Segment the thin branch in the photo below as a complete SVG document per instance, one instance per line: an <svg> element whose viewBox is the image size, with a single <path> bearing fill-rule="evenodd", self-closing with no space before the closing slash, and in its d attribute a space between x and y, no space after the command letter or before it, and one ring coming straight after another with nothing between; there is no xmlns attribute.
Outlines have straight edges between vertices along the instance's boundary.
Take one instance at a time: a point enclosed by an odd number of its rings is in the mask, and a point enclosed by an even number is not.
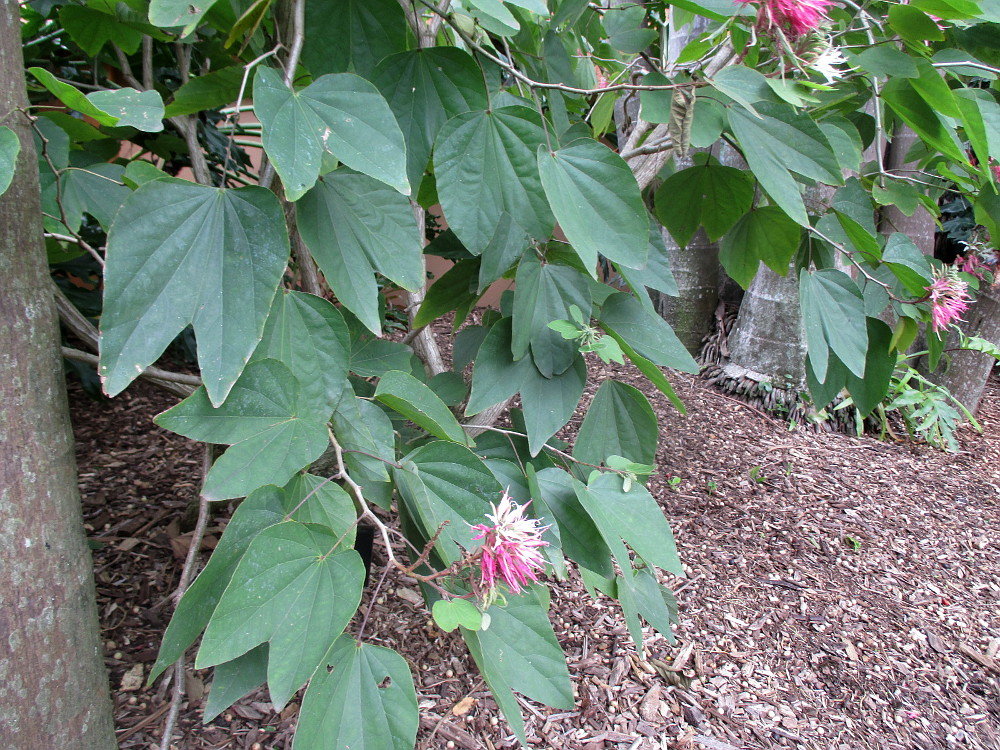
<svg viewBox="0 0 1000 750"><path fill-rule="evenodd" d="M286 86L291 87L294 80L295 71L302 53L305 37L305 0L293 0L292 27L292 41L289 51L288 59L286 60L284 82Z"/></svg>
<svg viewBox="0 0 1000 750"><path fill-rule="evenodd" d="M154 84L153 75L152 54L153 50L152 39L149 35L144 35L142 39L142 75L143 87L147 90L152 89Z"/></svg>
<svg viewBox="0 0 1000 750"><path fill-rule="evenodd" d="M142 375L151 378L191 386L191 392L203 383L199 376L165 370L151 365L143 371ZM62 355L66 358L87 363L95 366L99 364L99 356L69 347L62 346Z"/></svg>
<svg viewBox="0 0 1000 750"><path fill-rule="evenodd" d="M76 244L84 250L102 267L105 265L105 261L98 251L94 248L81 237L61 234L57 233L45 232L43 237L54 239L60 241Z"/></svg>

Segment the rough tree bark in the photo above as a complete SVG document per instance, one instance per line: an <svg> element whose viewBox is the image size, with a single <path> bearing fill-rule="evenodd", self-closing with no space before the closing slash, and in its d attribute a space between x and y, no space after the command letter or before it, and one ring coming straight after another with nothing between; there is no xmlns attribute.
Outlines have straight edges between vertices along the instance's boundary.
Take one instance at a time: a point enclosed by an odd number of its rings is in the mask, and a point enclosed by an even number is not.
<svg viewBox="0 0 1000 750"><path fill-rule="evenodd" d="M4 292L0 295L0 405L0 637L5 645L0 662L0 747L21 749L102 750L116 747L107 678L101 653L91 559L84 536L72 438L60 356L57 318L45 260L36 156L27 119L18 109L26 106L18 2L6 0L0 4L0 123L16 131L22 145L12 184L0 200L0 262L5 272Z"/></svg>
<svg viewBox="0 0 1000 750"><path fill-rule="evenodd" d="M973 414L978 410L985 392L985 387L991 372L996 363L992 356L981 352L964 350L951 353L947 369L940 369L931 375L933 380L944 387ZM995 345L1000 345L1000 287L994 286L980 290L974 303L965 314L965 321L959 324L966 335L982 337ZM948 346L958 345L957 336L950 334L948 340Z"/></svg>

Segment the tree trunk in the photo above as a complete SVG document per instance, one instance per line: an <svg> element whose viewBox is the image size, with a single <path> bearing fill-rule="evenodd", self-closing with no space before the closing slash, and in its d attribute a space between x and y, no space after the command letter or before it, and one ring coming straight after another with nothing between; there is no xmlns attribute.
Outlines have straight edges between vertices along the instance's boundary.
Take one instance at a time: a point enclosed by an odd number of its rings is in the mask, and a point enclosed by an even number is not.
<svg viewBox="0 0 1000 750"><path fill-rule="evenodd" d="M107 678L101 652L91 560L84 536L72 438L60 355L57 319L43 247L37 161L27 118L15 109L26 107L18 3L8 0L0 5L0 118L20 137L21 149L12 184L0 200L0 260L5 271L5 288L0 297L0 341L4 341L0 369L0 500L3 518L0 524L0 638L6 646L0 662L0 747L24 750L105 750L116 747Z"/></svg>
<svg viewBox="0 0 1000 750"><path fill-rule="evenodd" d="M880 212L879 232L887 236L897 231L905 234L916 244L925 255L933 255L936 225L934 218L921 203L909 217L893 205L883 206ZM900 125L895 131L885 157L885 167L890 171L896 171L910 169L916 170L917 164L905 161L909 150L918 140L914 131L906 125Z"/></svg>
<svg viewBox="0 0 1000 750"><path fill-rule="evenodd" d="M983 398L986 383L996 362L992 356L982 352L963 350L950 353L950 360L946 371L939 370L931 375L935 382L947 388L951 394L971 412L975 414ZM966 335L981 337L1000 347L1000 287L994 286L980 290L975 302L966 313L965 321L959 325ZM948 341L949 346L957 345L956 336L951 334Z"/></svg>

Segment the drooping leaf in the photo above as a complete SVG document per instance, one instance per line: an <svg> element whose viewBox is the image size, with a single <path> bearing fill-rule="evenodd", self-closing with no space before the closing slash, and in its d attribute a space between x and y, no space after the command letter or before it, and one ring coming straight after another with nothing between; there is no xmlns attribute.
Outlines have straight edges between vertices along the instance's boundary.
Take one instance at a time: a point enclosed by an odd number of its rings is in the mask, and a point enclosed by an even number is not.
<svg viewBox="0 0 1000 750"><path fill-rule="evenodd" d="M472 382L472 392L466 410L467 415L477 414L489 407L502 402L515 395L535 368L530 358L514 359L512 353L512 318L504 318L491 328L479 348L475 361Z"/></svg>
<svg viewBox="0 0 1000 750"><path fill-rule="evenodd" d="M925 290L932 282L932 268L927 258L910 238L904 234L896 232L889 236L882 254L882 260L902 283L908 292L916 297L920 297L926 294Z"/></svg>
<svg viewBox="0 0 1000 750"><path fill-rule="evenodd" d="M913 87L909 79L894 78L888 80L883 88L882 98L896 114L917 133L919 137L935 149L955 160L964 163L966 158L954 132Z"/></svg>
<svg viewBox="0 0 1000 750"><path fill-rule="evenodd" d="M648 258L648 219L634 175L624 160L605 146L593 140L577 142L553 152L542 146L538 149L538 169L546 196L554 214L567 238L589 271L596 266L598 254L632 267L642 267Z"/></svg>
<svg viewBox="0 0 1000 750"><path fill-rule="evenodd" d="M461 558L461 549L472 550L477 544L470 526L483 522L486 513L490 511L490 502L498 502L503 489L484 463L468 449L455 443L435 442L416 449L404 458L401 468L392 471L399 492L411 516L418 521L428 540L441 530L435 549L448 565Z"/></svg>
<svg viewBox="0 0 1000 750"><path fill-rule="evenodd" d="M354 72L363 77L371 79L378 63L387 56L407 50L407 24L401 6L394 0L311 0L306 5L306 28L311 29L322 29L323 33L307 33L303 52L303 61L315 77L329 73Z"/></svg>
<svg viewBox="0 0 1000 750"><path fill-rule="evenodd" d="M154 90L139 91L132 88L122 88L122 89L97 91L87 95L87 99L95 106L117 118L117 127L132 127L144 132L159 132L163 130L164 106L160 94Z"/></svg>
<svg viewBox="0 0 1000 750"><path fill-rule="evenodd" d="M398 370L407 371L412 368L413 363L418 362L409 347L399 342L391 341L369 334L356 338L352 338L351 372L361 377L379 377L391 370Z"/></svg>
<svg viewBox="0 0 1000 750"><path fill-rule="evenodd" d="M404 658L391 649L366 643L360 644L345 634L339 638L315 674L304 697L292 750L410 750L414 746L419 720L416 695L409 666Z"/></svg>
<svg viewBox="0 0 1000 750"><path fill-rule="evenodd" d="M578 355L572 365L561 374L548 378L542 375L533 364L530 369L525 368L525 379L520 389L530 453L535 457L549 439L569 421L583 393L587 372L586 364L582 356Z"/></svg>
<svg viewBox="0 0 1000 750"><path fill-rule="evenodd" d="M825 382L829 350L833 351L849 370L859 377L863 378L868 340L863 297L855 282L847 275L837 269L824 269L810 273L806 268L800 272L800 299L810 359L817 379Z"/></svg>
<svg viewBox="0 0 1000 750"><path fill-rule="evenodd" d="M275 296L261 342L252 356L251 361L268 358L278 360L287 366L299 381L303 396L309 403L322 404L326 412L331 412L343 393L350 359L350 339L348 330L342 316L335 306L323 298L300 292L283 290Z"/></svg>
<svg viewBox="0 0 1000 750"><path fill-rule="evenodd" d="M441 128L435 144L434 161L437 190L444 213L450 227L471 252L480 253L489 245L505 212L532 237L543 240L551 232L554 220L545 198L538 172L536 150L546 140L539 115L533 110L519 105L486 111L467 112L452 118Z"/></svg>
<svg viewBox="0 0 1000 750"><path fill-rule="evenodd" d="M523 228L505 211L501 216L496 231L490 241L482 251L477 291L481 293L492 283L501 277L517 260L528 246L529 239Z"/></svg>
<svg viewBox="0 0 1000 750"><path fill-rule="evenodd" d="M141 45L143 33L132 25L121 22L113 15L83 4L64 4L59 11L59 20L63 28L80 48L91 57L97 57L108 42L112 42L127 54L135 54Z"/></svg>
<svg viewBox="0 0 1000 750"><path fill-rule="evenodd" d="M561 374L572 364L577 354L576 344L567 341L556 331L548 327L549 322L570 319L570 307L575 305L589 320L591 304L588 278L574 268L553 263L542 264L534 254L530 253L522 258L515 280L512 339L512 352L516 360L525 357L530 347L533 363L546 378Z"/></svg>
<svg viewBox="0 0 1000 750"><path fill-rule="evenodd" d="M101 323L101 373L106 393L115 396L157 358L184 327L192 323L198 340L198 356L202 377L213 403L221 404L262 336L263 326L290 253L283 212L274 194L261 188L216 189L177 179L161 179L144 184L126 199L109 234L104 282L105 300Z"/></svg>
<svg viewBox="0 0 1000 750"><path fill-rule="evenodd" d="M720 243L720 261L728 274L745 289L749 287L762 261L772 270L782 276L787 275L790 263L798 248L802 229L781 209L775 206L764 206L750 211L742 217Z"/></svg>
<svg viewBox="0 0 1000 750"><path fill-rule="evenodd" d="M775 96L768 84L768 79L760 72L742 65L731 65L724 68L712 78L712 86L731 98L751 113L756 112L755 104L759 102L774 101Z"/></svg>
<svg viewBox="0 0 1000 750"><path fill-rule="evenodd" d="M327 152L347 166L372 177L408 196L410 189L406 176L406 157L403 136L392 112L382 95L372 84L356 75L345 73L324 75L299 92L288 89L277 70L260 68L254 80L254 111L262 123L262 144L282 180L288 200L297 200L314 185L320 173L323 153Z"/></svg>
<svg viewBox="0 0 1000 750"><path fill-rule="evenodd" d="M606 576L613 574L610 552L593 521L581 505L576 493L581 482L562 469L547 468L537 472L534 481L542 499L558 525L563 550L569 558L584 567Z"/></svg>
<svg viewBox="0 0 1000 750"><path fill-rule="evenodd" d="M181 34L185 36L199 24L204 16L215 4L216 0L203 0L195 5L186 0L151 0L149 10L149 20L152 24L165 28L183 26L184 30Z"/></svg>
<svg viewBox="0 0 1000 750"><path fill-rule="evenodd" d="M750 209L754 194L752 178L745 171L720 165L714 160L673 173L655 192L655 204L657 217L680 245L687 245L699 226L703 226L710 240L715 241L724 234Z"/></svg>
<svg viewBox="0 0 1000 750"><path fill-rule="evenodd" d="M424 284L419 237L413 212L406 198L378 181L347 169L338 169L323 176L319 183L298 201L297 214L300 231L337 298L373 332L381 332L381 322L378 289L374 275L376 270L412 292Z"/></svg>
<svg viewBox="0 0 1000 750"><path fill-rule="evenodd" d="M267 675L268 648L265 643L234 659L216 666L213 671L212 687L209 693L204 710L203 721L208 723L237 701L265 683Z"/></svg>
<svg viewBox="0 0 1000 750"><path fill-rule="evenodd" d="M240 497L265 484L284 485L296 471L309 464L322 454L328 443L323 402L313 402L300 396L299 382L287 367L276 360L264 359L249 364L221 407L212 407L204 388L154 419L161 427L193 439L232 446L212 465L201 494L212 501Z"/></svg>
<svg viewBox="0 0 1000 750"><path fill-rule="evenodd" d="M454 47L433 47L400 53L384 59L376 69L373 82L382 93L393 111L405 137L407 149L407 175L411 185L418 185L427 166L435 140L441 128L449 118L465 112L487 109L487 96L482 74L473 57L466 52Z"/></svg>
<svg viewBox="0 0 1000 750"><path fill-rule="evenodd" d="M622 293L615 293L607 298L602 307L598 317L603 327L617 334L634 350L657 365L674 368L686 372L697 373L699 369L697 364L681 343L669 325L657 315L646 310L635 297Z"/></svg>
<svg viewBox="0 0 1000 750"><path fill-rule="evenodd" d="M475 258L458 262L431 284L419 309L413 319L413 328L426 326L452 310L457 311L452 329L459 327L480 296L477 290L480 265L480 260Z"/></svg>
<svg viewBox="0 0 1000 750"><path fill-rule="evenodd" d="M590 464L601 465L612 455L622 456L639 463L651 464L655 462L658 433L656 417L648 400L637 388L608 378L601 384L583 420L574 448L573 454L576 459Z"/></svg>
<svg viewBox="0 0 1000 750"><path fill-rule="evenodd" d="M114 126L118 121L117 117L110 114L90 101L81 91L71 84L61 81L52 73L44 68L32 67L27 69L47 90L69 108L94 119L100 125Z"/></svg>
<svg viewBox="0 0 1000 750"><path fill-rule="evenodd" d="M658 366L635 351L622 337L612 330L607 333L617 342L623 352L642 374L664 395L668 398L681 415L687 415L686 409L683 403L676 394L666 377Z"/></svg>
<svg viewBox="0 0 1000 750"><path fill-rule="evenodd" d="M884 321L868 317L866 321L867 325L868 341L864 377L858 377L848 371L846 378L846 387L862 417L867 417L874 409L885 398L896 363L896 355L889 345L892 338L892 331Z"/></svg>
<svg viewBox="0 0 1000 750"><path fill-rule="evenodd" d="M389 371L381 378L375 393L375 399L388 406L436 437L465 445L469 443L469 438L450 410L429 387L407 373L399 371Z"/></svg>
<svg viewBox="0 0 1000 750"><path fill-rule="evenodd" d="M321 666L325 655L352 617L359 603L365 574L363 561L353 549L337 549L337 536L322 527L287 521L268 527L256 536L237 567L207 627L196 660L197 667L202 668L230 661L264 642L269 643L268 684L272 702L280 709L301 685Z"/></svg>
<svg viewBox="0 0 1000 750"><path fill-rule="evenodd" d="M5 193L12 181L20 148L20 142L16 134L9 128L5 126L0 126L0 197Z"/></svg>

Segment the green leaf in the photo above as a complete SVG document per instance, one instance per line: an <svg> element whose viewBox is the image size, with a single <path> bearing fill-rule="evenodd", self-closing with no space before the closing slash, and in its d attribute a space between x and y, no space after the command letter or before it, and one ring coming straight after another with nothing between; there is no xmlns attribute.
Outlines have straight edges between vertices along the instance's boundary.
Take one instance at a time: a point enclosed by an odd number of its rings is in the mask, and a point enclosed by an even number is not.
<svg viewBox="0 0 1000 750"><path fill-rule="evenodd" d="M410 750L414 747L419 721L417 701L409 666L404 658L391 649L369 644L360 644L345 634L338 639L314 676L304 697L292 750Z"/></svg>
<svg viewBox="0 0 1000 750"><path fill-rule="evenodd" d="M909 79L889 79L883 88L882 97L895 114L913 129L919 137L933 148L961 163L968 162L952 128L947 125L936 112L913 87ZM892 6L905 9L907 6Z"/></svg>
<svg viewBox="0 0 1000 750"><path fill-rule="evenodd" d="M623 539L645 562L681 577L685 575L678 556L672 532L660 506L642 485L633 483L629 491L625 492L622 477L611 473L602 473L593 478L586 488L578 486L577 492L579 500L598 528L605 542L613 550ZM627 556L618 564L627 568L629 564Z"/></svg>
<svg viewBox="0 0 1000 750"><path fill-rule="evenodd" d="M538 169L545 194L562 230L588 270L596 266L598 254L632 267L642 267L648 258L648 219L634 175L622 158L598 141L579 141L553 152L542 146L538 149Z"/></svg>
<svg viewBox="0 0 1000 750"><path fill-rule="evenodd" d="M875 183L872 187L872 196L879 205L897 207L905 216L912 216L919 205L919 194L917 188L912 183L902 180L895 180L883 177L884 184Z"/></svg>
<svg viewBox="0 0 1000 750"><path fill-rule="evenodd" d="M433 47L400 53L384 59L377 67L373 82L385 97L403 132L407 148L407 175L411 185L418 185L428 164L434 142L441 128L450 117L474 110L484 110L488 107L487 95L482 74L474 58L466 52L454 47Z"/></svg>
<svg viewBox="0 0 1000 750"><path fill-rule="evenodd" d="M393 426L389 418L381 408L367 400L355 397L349 393L342 398L332 418L334 432L344 451L344 459L349 472L368 494L389 481L388 467L395 463L395 439ZM378 498L372 497L381 505Z"/></svg>
<svg viewBox="0 0 1000 750"><path fill-rule="evenodd" d="M215 4L216 0L202 0L197 6L186 0L151 0L149 10L149 22L157 26L164 27L173 27L184 26L183 36L187 36L201 21L204 16Z"/></svg>
<svg viewBox="0 0 1000 750"><path fill-rule="evenodd" d="M534 482L538 490L538 496L533 491L533 496L541 498L557 523L563 550L568 557L580 565L601 575L611 577L613 570L610 550L604 542L598 529L580 502L577 491L583 489L583 485L566 471L554 468L545 468L535 474Z"/></svg>
<svg viewBox="0 0 1000 750"><path fill-rule="evenodd" d="M918 75L917 67L914 58L893 46L887 45L879 45L865 49L858 54L850 57L851 64L883 78L912 78Z"/></svg>
<svg viewBox="0 0 1000 750"><path fill-rule="evenodd" d="M674 643L674 638L671 625L679 622L677 614L678 608L676 599L671 591L658 583L654 574L649 568L643 568L631 572L632 580L629 587L632 592L638 611L647 622L660 633L666 637L669 642Z"/></svg>
<svg viewBox="0 0 1000 750"><path fill-rule="evenodd" d="M867 417L885 398L896 363L896 354L890 347L892 331L887 324L880 320L872 318L866 318L869 347L867 351L864 376L858 377L848 371L846 378L846 387L862 417Z"/></svg>
<svg viewBox="0 0 1000 750"><path fill-rule="evenodd" d="M480 294L477 290L480 265L479 258L458 262L433 282L427 291L425 298L413 319L412 325L415 329L428 325L452 310L466 310L472 307L479 298ZM456 315L452 328L460 326L465 320L462 316Z"/></svg>
<svg viewBox="0 0 1000 750"><path fill-rule="evenodd" d="M519 706L510 691L516 691L555 708L571 708L573 704L572 688L564 655L556 639L547 615L547 597L539 591L539 587L532 587L519 596L507 595L506 607L492 606L484 613L491 618L490 628L478 631L462 630L463 637L480 671L512 729L526 746Z"/></svg>
<svg viewBox="0 0 1000 750"><path fill-rule="evenodd" d="M891 5L889 9L888 19L890 27L900 35L903 39L919 49L924 47L927 40L937 41L945 39L943 30L926 14L914 7L906 5Z"/></svg>
<svg viewBox="0 0 1000 750"><path fill-rule="evenodd" d="M482 614L476 606L466 599L457 598L448 600L440 599L433 604L432 615L435 622L442 631L451 632L460 626L471 631L479 631L482 626Z"/></svg>
<svg viewBox="0 0 1000 750"><path fill-rule="evenodd" d="M604 329L614 333L631 348L657 365L668 367L686 372L695 373L699 371L698 365L680 342L670 326L659 316L644 309L636 298L624 293L615 293L606 300L600 312L599 319Z"/></svg>
<svg viewBox="0 0 1000 750"><path fill-rule="evenodd" d="M137 159L128 163L122 176L124 183L133 190L150 181L161 179L169 179L170 175L149 162L141 159Z"/></svg>
<svg viewBox="0 0 1000 750"><path fill-rule="evenodd" d="M401 469L394 469L393 474L398 490L411 516L417 519L426 537L430 539L441 529L435 549L447 565L460 559L462 549L472 550L480 543L475 540L471 526L482 522L492 503L499 501L503 488L480 459L467 448L454 443L434 442L414 450L404 458Z"/></svg>
<svg viewBox="0 0 1000 750"><path fill-rule="evenodd" d="M78 232L83 222L83 215L87 213L97 219L103 229L109 229L120 208L132 192L122 184L124 170L120 165L101 162L83 166L79 163L82 155L76 152L72 155L70 168L60 171L58 184L43 178L42 201L43 211L53 216L65 215L65 224L55 218L43 217L43 223L59 232ZM62 204L62 213L59 207L60 200Z"/></svg>
<svg viewBox="0 0 1000 750"><path fill-rule="evenodd" d="M520 105L491 110L468 112L452 118L441 128L435 144L434 163L438 194L448 224L466 247L475 254L481 253L490 244L506 211L530 236L540 239L547 238L552 229L554 220L546 202L538 172L536 153L539 146L545 142L545 134L538 113Z"/></svg>
<svg viewBox="0 0 1000 750"><path fill-rule="evenodd" d="M477 292L482 293L491 284L507 272L522 254L529 244L529 239L523 228L508 214L504 211L501 215L496 231L488 244L482 251Z"/></svg>
<svg viewBox="0 0 1000 750"><path fill-rule="evenodd" d="M932 268L927 258L910 238L901 233L893 233L887 240L885 249L882 255L882 260L902 283L908 292L916 297L920 297L926 294L925 290L932 282Z"/></svg>
<svg viewBox="0 0 1000 750"><path fill-rule="evenodd" d="M731 98L744 108L752 113L756 111L754 105L759 102L766 101L774 101L775 95L764 75L758 71L741 65L732 65L724 68L715 75L711 82L713 87Z"/></svg>
<svg viewBox="0 0 1000 750"><path fill-rule="evenodd" d="M469 443L469 438L452 413L440 398L426 385L407 373L400 371L389 371L381 378L375 393L375 398L440 439L448 440L465 445Z"/></svg>
<svg viewBox="0 0 1000 750"><path fill-rule="evenodd" d="M707 148L713 145L720 137L726 125L727 120L726 109L717 100L706 95L701 95L696 98L694 106L694 118L691 131L691 146L698 148Z"/></svg>
<svg viewBox="0 0 1000 750"><path fill-rule="evenodd" d="M670 123L672 116L671 106L673 101L672 91L667 89L659 90L643 90L639 92L640 102L640 118L646 122L653 123ZM646 74L642 79L643 85L669 85L673 82L659 72L653 71Z"/></svg>
<svg viewBox="0 0 1000 750"><path fill-rule="evenodd" d="M840 270L826 269L811 273L804 269L800 273L800 299L810 359L818 379L826 380L828 353L831 349L850 371L863 378L868 344L867 326L862 295L855 282Z"/></svg>
<svg viewBox="0 0 1000 750"><path fill-rule="evenodd" d="M407 346L399 342L389 341L369 334L356 339L352 339L352 351L350 367L351 372L361 377L379 377L391 370L398 370L407 371L411 369L410 364L415 361L412 350Z"/></svg>
<svg viewBox="0 0 1000 750"><path fill-rule="evenodd" d="M581 397L586 383L587 368L583 357L578 355L571 366L561 374L547 379L533 366L527 371L527 375L520 389L530 453L535 457L549 438L565 425L572 416Z"/></svg>
<svg viewBox="0 0 1000 750"><path fill-rule="evenodd" d="M489 32L499 36L511 37L515 35L520 28L520 24L501 0L469 0L469 13Z"/></svg>
<svg viewBox="0 0 1000 750"><path fill-rule="evenodd" d="M17 158L20 152L20 142L16 134L9 128L5 126L0 126L0 196L2 196L11 184L16 166Z"/></svg>
<svg viewBox="0 0 1000 750"><path fill-rule="evenodd" d="M407 50L408 25L400 4L394 0L311 0L306 5L306 29L321 29L323 33L307 33L303 53L303 61L315 77L328 73L354 72L363 77L371 79L378 63L390 55Z"/></svg>
<svg viewBox="0 0 1000 750"><path fill-rule="evenodd" d="M352 497L338 484L330 479L310 474L297 473L284 488L284 506L287 512L292 513L292 519L302 523L316 524L329 528L338 539L343 537L342 544L346 547L353 546L356 536L357 514Z"/></svg>
<svg viewBox="0 0 1000 750"><path fill-rule="evenodd" d="M230 661L264 642L269 643L268 682L271 699L279 711L322 663L325 655L351 619L359 605L365 574L364 563L353 549L335 551L337 536L322 527L287 521L269 527L256 536L240 562L207 627L196 660L198 669Z"/></svg>
<svg viewBox="0 0 1000 750"><path fill-rule="evenodd" d="M378 333L381 329L380 298L373 272L377 271L411 292L422 287L424 280L419 234L413 213L406 198L385 185L371 178L346 169L338 169L323 176L319 183L299 200L297 208L298 225L304 239L339 301L350 310L372 331Z"/></svg>
<svg viewBox="0 0 1000 750"><path fill-rule="evenodd" d="M808 389L813 401L818 408L823 408L831 404L833 400L840 394L846 383L847 369L835 354L828 352L828 361L826 374L822 382L816 375L811 352L806 358L806 377Z"/></svg>
<svg viewBox="0 0 1000 750"><path fill-rule="evenodd" d="M81 91L71 84L60 81L49 71L39 67L32 67L27 69L47 90L69 108L94 119L100 125L115 126L119 118L110 114L90 101Z"/></svg>
<svg viewBox="0 0 1000 750"><path fill-rule="evenodd" d="M842 184L840 166L827 138L815 123L806 115L797 113L785 104L760 103L757 107L760 117L755 117L743 109L734 107L729 109L729 122L753 173L774 201L799 224L807 226L808 220L798 185L791 172L832 185Z"/></svg>
<svg viewBox="0 0 1000 750"><path fill-rule="evenodd" d="M820 129L826 137L833 150L840 168L845 172L855 172L859 170L864 149L861 136L856 126L844 117L836 115L828 118L817 124Z"/></svg>
<svg viewBox="0 0 1000 750"><path fill-rule="evenodd" d="M632 268L616 263L616 268L626 283L648 308L652 308L652 304L644 290L650 288L670 296L678 296L678 287L670 266L668 254L659 223L650 217L649 253L646 265L639 268Z"/></svg>
<svg viewBox="0 0 1000 750"><path fill-rule="evenodd" d="M132 127L144 132L159 132L163 130L164 106L159 93L154 90L141 91L131 88L124 88L111 91L97 91L87 95L87 100L100 109L117 118L117 127Z"/></svg>
<svg viewBox="0 0 1000 750"><path fill-rule="evenodd" d="M573 451L574 458L589 464L601 465L612 455L622 456L639 463L651 464L655 462L658 434L657 420L647 398L635 387L606 378L601 384L583 420Z"/></svg>
<svg viewBox="0 0 1000 750"><path fill-rule="evenodd" d="M536 367L546 377L560 374L569 368L577 355L577 348L547 326L552 321L569 319L571 306L575 305L589 318L591 303L587 277L571 267L549 263L542 265L535 254L529 253L522 258L515 280L512 340L512 352L516 360L523 358L529 349Z"/></svg>
<svg viewBox="0 0 1000 750"><path fill-rule="evenodd" d="M535 369L530 358L526 357L515 361L512 354L512 318L504 318L493 326L488 332L479 349L475 361L472 380L472 391L466 410L467 415L477 414L489 407L507 400L516 394Z"/></svg>
<svg viewBox="0 0 1000 750"><path fill-rule="evenodd" d="M674 391L670 383L657 365L639 354L619 335L613 331L608 331L608 335L616 341L624 353L636 367L661 393L667 397L679 412L683 415L687 414L685 407Z"/></svg>
<svg viewBox="0 0 1000 750"><path fill-rule="evenodd" d="M273 0L254 0L230 28L223 47L229 48L239 39L247 37L247 42L255 34L271 7Z"/></svg>
<svg viewBox="0 0 1000 750"><path fill-rule="evenodd" d="M274 360L258 360L248 365L223 404L216 408L209 401L204 388L200 388L192 395L154 420L160 426L195 440L232 445L213 465L205 481L202 495L212 501L240 497L265 484L284 485L299 468L309 464L322 454L329 441L321 405L300 397L300 384L288 368Z"/></svg>
<svg viewBox="0 0 1000 750"><path fill-rule="evenodd" d="M636 54L642 52L658 39L657 31L644 25L646 20L646 12L644 6L637 4L628 4L609 8L603 16L603 26L608 35L607 43L613 48L623 53L630 54Z"/></svg>
<svg viewBox="0 0 1000 750"><path fill-rule="evenodd" d="M192 323L198 340L198 356L202 377L213 403L221 404L262 336L265 321L288 258L289 248L283 213L275 194L262 188L216 189L173 178L146 183L128 197L110 231L104 280L105 298L101 324L101 373L107 395L117 395L158 357L184 327Z"/></svg>
<svg viewBox="0 0 1000 750"><path fill-rule="evenodd" d="M217 108L236 101L245 72L243 66L231 66L192 78L174 92L173 100L165 107L165 117L183 116Z"/></svg>
<svg viewBox="0 0 1000 750"><path fill-rule="evenodd" d="M751 177L745 171L720 165L713 160L697 165L672 174L655 192L655 205L657 217L681 246L688 244L699 226L703 225L710 240L716 241L733 227L737 220L751 208L754 195L754 185Z"/></svg>
<svg viewBox="0 0 1000 750"><path fill-rule="evenodd" d="M959 117L960 113L955 94L941 74L929 61L918 59L917 64L919 76L908 81L913 88L933 110L946 117Z"/></svg>
<svg viewBox="0 0 1000 750"><path fill-rule="evenodd" d="M320 297L300 292L282 290L275 296L261 342L252 356L251 361L268 358L278 360L287 366L299 381L303 398L314 404L322 404L326 414L331 413L343 394L350 358L350 339L347 327L338 309L330 302Z"/></svg>
<svg viewBox="0 0 1000 750"><path fill-rule="evenodd" d="M208 723L247 694L264 684L267 674L268 648L265 643L232 660L216 666L213 672L212 686L204 709L203 722Z"/></svg>
<svg viewBox="0 0 1000 750"><path fill-rule="evenodd" d="M971 144L982 169L991 162L991 157L1000 156L1000 106L988 92L977 89L966 88L956 91L956 100L961 112L961 120L966 136ZM987 172L988 177L993 176Z"/></svg>
<svg viewBox="0 0 1000 750"><path fill-rule="evenodd" d="M262 144L282 179L288 200L296 200L314 185L320 173L323 153L327 152L347 166L384 183L408 196L411 188L406 177L406 159L404 139L392 111L378 90L368 81L350 73L330 74L316 79L307 87L295 93L285 85L278 70L260 68L254 80L254 110L262 125Z"/></svg>
<svg viewBox="0 0 1000 750"><path fill-rule="evenodd" d="M127 54L131 55L137 52L142 41L143 33L130 25L120 22L113 16L90 7L74 4L66 4L60 8L59 19L63 27L77 45L90 57L96 57L108 42L112 42Z"/></svg>
<svg viewBox="0 0 1000 750"><path fill-rule="evenodd" d="M720 261L728 274L746 290L756 274L761 261L781 276L787 275L790 263L799 246L801 227L777 206L767 206L750 211L742 217L720 243Z"/></svg>

